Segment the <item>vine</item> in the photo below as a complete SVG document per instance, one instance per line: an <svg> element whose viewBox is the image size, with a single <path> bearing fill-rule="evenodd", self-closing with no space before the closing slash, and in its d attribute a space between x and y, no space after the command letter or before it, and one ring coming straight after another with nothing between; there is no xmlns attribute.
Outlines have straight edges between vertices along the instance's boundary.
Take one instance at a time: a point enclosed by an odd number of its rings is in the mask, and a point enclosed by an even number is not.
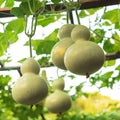
<svg viewBox="0 0 120 120"><path fill-rule="evenodd" d="M25 34L28 36L29 40L30 56L31 58L32 56L32 44L31 40L35 33L37 24L37 16L31 15L33 16L27 17L29 16L25 16L25 24L26 22L25 30ZM30 22L30 28L29 25L29 20ZM31 17L33 18L30 18Z"/></svg>

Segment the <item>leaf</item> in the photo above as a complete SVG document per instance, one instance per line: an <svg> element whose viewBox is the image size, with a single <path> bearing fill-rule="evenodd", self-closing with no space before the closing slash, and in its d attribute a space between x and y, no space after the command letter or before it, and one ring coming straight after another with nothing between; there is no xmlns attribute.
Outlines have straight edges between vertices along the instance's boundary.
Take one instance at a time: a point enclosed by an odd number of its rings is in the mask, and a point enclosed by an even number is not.
<svg viewBox="0 0 120 120"><path fill-rule="evenodd" d="M55 45L58 40L57 35L57 30L54 31L48 36L43 40L41 40L37 49L36 48L36 53L39 54L50 54L53 46Z"/></svg>
<svg viewBox="0 0 120 120"><path fill-rule="evenodd" d="M101 75L101 77L103 80L107 80L108 79L112 76L113 72L114 71L110 71L108 72L104 73L106 74Z"/></svg>
<svg viewBox="0 0 120 120"><path fill-rule="evenodd" d="M58 34L58 29L55 30L43 40L32 40L32 44L33 48L36 52L37 55L42 54L50 54L51 52L52 47L56 44L57 41L58 43L57 32ZM27 43L26 41L25 45L29 45L28 41Z"/></svg>
<svg viewBox="0 0 120 120"><path fill-rule="evenodd" d="M20 19L13 20L7 24L9 25L6 26L6 30L9 31L13 31L17 34L23 32L25 24L23 19L21 18L22 19L18 18Z"/></svg>
<svg viewBox="0 0 120 120"><path fill-rule="evenodd" d="M115 69L115 70L119 70L120 72L120 65L118 65Z"/></svg>
<svg viewBox="0 0 120 120"><path fill-rule="evenodd" d="M0 7L4 2L4 0L0 0Z"/></svg>
<svg viewBox="0 0 120 120"><path fill-rule="evenodd" d="M24 15L29 15L27 16L31 15L31 13L29 9L28 3L26 2L22 2L19 6L19 7L22 11Z"/></svg>
<svg viewBox="0 0 120 120"><path fill-rule="evenodd" d="M105 61L103 66L106 67L115 65L116 61L114 60L108 60L110 61Z"/></svg>
<svg viewBox="0 0 120 120"><path fill-rule="evenodd" d="M119 25L118 21L119 21L118 15L119 13L119 9L112 9L114 10L109 10L107 13L106 11L102 17L102 19L106 19L111 21L112 24L115 24L115 27L119 29L118 25Z"/></svg>
<svg viewBox="0 0 120 120"><path fill-rule="evenodd" d="M19 7L13 7L10 12L10 13L19 18L23 18L24 17L24 13L22 9Z"/></svg>
<svg viewBox="0 0 120 120"><path fill-rule="evenodd" d="M108 40L104 41L103 49L108 53L115 52L119 51L120 49L120 45L118 44L113 44L110 40L109 38Z"/></svg>
<svg viewBox="0 0 120 120"><path fill-rule="evenodd" d="M6 36L5 40L7 37L7 41L10 43L8 44L11 44L17 41L18 39L18 37L16 33L11 31L6 31Z"/></svg>
<svg viewBox="0 0 120 120"><path fill-rule="evenodd" d="M55 29L52 33L45 38L45 40L56 41L57 43L58 39L57 37L58 31L58 29Z"/></svg>
<svg viewBox="0 0 120 120"><path fill-rule="evenodd" d="M14 0L5 0L5 7L13 7L14 3Z"/></svg>
<svg viewBox="0 0 120 120"><path fill-rule="evenodd" d="M81 12L79 14L80 18L83 18L88 16L88 13L87 15L86 10L81 10Z"/></svg>
<svg viewBox="0 0 120 120"><path fill-rule="evenodd" d="M4 55L5 50L7 50L7 47L2 44L1 43L0 41L0 56Z"/></svg>
<svg viewBox="0 0 120 120"><path fill-rule="evenodd" d="M92 33L91 36L90 40L96 43L101 43L103 40L105 33L106 32L102 29L94 29L96 30L92 31L93 35Z"/></svg>
<svg viewBox="0 0 120 120"><path fill-rule="evenodd" d="M112 38L114 39L115 44L116 44L120 45L120 37L119 33L115 32L116 33L112 34Z"/></svg>
<svg viewBox="0 0 120 120"><path fill-rule="evenodd" d="M50 54L53 46L54 46L56 42L54 41L45 40L41 40L36 51L37 55L42 54Z"/></svg>
<svg viewBox="0 0 120 120"><path fill-rule="evenodd" d="M90 9L85 10L88 12L88 15L93 15L94 14L101 9L103 8L101 7L98 8Z"/></svg>
<svg viewBox="0 0 120 120"><path fill-rule="evenodd" d="M51 23L52 23L58 20L61 16L60 14L55 14L57 15L51 15L39 16L38 19L38 23L36 24L40 25L44 27L50 24Z"/></svg>
<svg viewBox="0 0 120 120"><path fill-rule="evenodd" d="M81 12L79 14L80 18L84 18L94 14L99 10L102 8L93 8L95 9L91 9L81 10Z"/></svg>
<svg viewBox="0 0 120 120"><path fill-rule="evenodd" d="M27 0L15 0L13 1L23 2L27 2Z"/></svg>
<svg viewBox="0 0 120 120"><path fill-rule="evenodd" d="M0 76L0 89L3 88L7 85L8 85L8 83L11 79L12 78L8 75L5 76L1 75Z"/></svg>
<svg viewBox="0 0 120 120"><path fill-rule="evenodd" d="M7 50L8 44L7 38L6 38L4 33L0 33L0 56L4 55L5 51Z"/></svg>
<svg viewBox="0 0 120 120"><path fill-rule="evenodd" d="M27 0L25 1L27 2L23 1L25 2L21 2L20 6L19 4L19 9L23 10L22 11L22 15L23 14L28 16L34 14L39 11L41 10L42 13L43 9L44 5L45 7L45 1L36 0L32 0L28 1L30 2L30 8L27 1Z"/></svg>
<svg viewBox="0 0 120 120"><path fill-rule="evenodd" d="M57 4L63 0L50 0L55 4Z"/></svg>

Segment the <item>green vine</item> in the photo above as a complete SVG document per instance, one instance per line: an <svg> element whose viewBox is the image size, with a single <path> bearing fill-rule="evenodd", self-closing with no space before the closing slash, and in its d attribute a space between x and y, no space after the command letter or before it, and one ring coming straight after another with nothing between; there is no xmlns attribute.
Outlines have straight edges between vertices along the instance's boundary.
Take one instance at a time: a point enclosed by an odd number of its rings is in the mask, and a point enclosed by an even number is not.
<svg viewBox="0 0 120 120"><path fill-rule="evenodd" d="M33 8L31 5L30 0L27 0L28 6L31 13L31 15L27 16L28 15L23 16L25 17L25 24L26 22L25 29L25 34L28 36L29 40L30 55L31 58L32 56L32 41L31 43L32 38L34 35L36 31L37 21L38 16L40 13L41 15L43 11L44 11L46 3L46 1L44 1L40 4L42 4L39 9L36 9L36 4L37 4L36 0L33 1ZM30 21L30 25L29 23Z"/></svg>
<svg viewBox="0 0 120 120"><path fill-rule="evenodd" d="M34 35L36 31L37 21L37 16L32 16L34 15L30 16L25 16L25 24L26 22L25 30L25 34L28 36L29 40L30 56L31 58L32 56L32 41L31 43L32 38ZM29 28L29 22L30 21L31 22L30 26ZM30 18L31 16L32 18ZM29 29L28 31L28 27ZM30 20L31 19L31 21Z"/></svg>

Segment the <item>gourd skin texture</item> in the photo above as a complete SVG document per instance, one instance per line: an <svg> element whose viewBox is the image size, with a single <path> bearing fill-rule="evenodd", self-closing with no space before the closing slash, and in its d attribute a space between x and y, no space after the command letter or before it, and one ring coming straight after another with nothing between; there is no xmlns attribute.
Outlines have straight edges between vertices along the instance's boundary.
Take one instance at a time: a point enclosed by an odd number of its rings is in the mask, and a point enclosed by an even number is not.
<svg viewBox="0 0 120 120"><path fill-rule="evenodd" d="M14 100L19 103L27 105L32 105L38 103L38 102L46 97L48 92L48 87L46 83L40 76L33 73L25 73L24 75L17 80L13 86L12 91L12 95Z"/></svg>
<svg viewBox="0 0 120 120"><path fill-rule="evenodd" d="M51 94L51 95L46 98L46 102L45 105L50 112L55 113L62 113L68 110L69 108L70 110L71 104L71 98L62 91L60 90L55 90L55 92Z"/></svg>
<svg viewBox="0 0 120 120"><path fill-rule="evenodd" d="M59 79L54 80L53 85L53 89L56 90L56 89L63 90L65 85L64 86L64 82L61 78L57 78Z"/></svg>
<svg viewBox="0 0 120 120"><path fill-rule="evenodd" d="M73 24L66 24L64 25L60 28L58 32L58 36L60 40L63 40L63 38L70 37L71 37L71 33L72 29L76 26Z"/></svg>
<svg viewBox="0 0 120 120"><path fill-rule="evenodd" d="M71 37L73 41L82 40L89 40L90 36L90 32L88 28L86 26L82 25L77 25L77 26L73 28L71 33Z"/></svg>
<svg viewBox="0 0 120 120"><path fill-rule="evenodd" d="M39 74L40 68L40 67L39 63L32 58L29 58L23 62L20 69L22 74L29 72L36 73L34 74Z"/></svg>
<svg viewBox="0 0 120 120"><path fill-rule="evenodd" d="M88 74L88 75L93 73L99 70L102 66L104 62L105 58L103 50L96 44L90 41L81 41L77 40L74 44L69 47L66 52L64 58L64 62L67 69L73 73L80 75L84 75Z"/></svg>
<svg viewBox="0 0 120 120"><path fill-rule="evenodd" d="M71 38L65 38L61 41L60 41L57 43L55 45L52 49L51 54L51 56L53 64L59 68L66 70L66 68L64 64L64 55L68 47L69 47L74 43Z"/></svg>

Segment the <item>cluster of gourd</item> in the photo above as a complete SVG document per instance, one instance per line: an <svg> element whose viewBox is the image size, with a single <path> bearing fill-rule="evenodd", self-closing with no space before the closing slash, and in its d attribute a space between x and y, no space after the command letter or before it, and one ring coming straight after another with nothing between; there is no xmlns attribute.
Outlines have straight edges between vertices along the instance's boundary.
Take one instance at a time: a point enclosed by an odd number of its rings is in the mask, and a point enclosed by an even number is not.
<svg viewBox="0 0 120 120"><path fill-rule="evenodd" d="M51 53L52 60L54 65L61 69L68 70L73 73L79 75L84 75L88 76L93 73L97 72L102 66L104 64L105 56L103 51L102 48L95 43L91 41L90 40L90 31L86 26L82 25L65 24L60 28L58 32L58 36L60 41L55 44L55 46L53 46Z"/></svg>
<svg viewBox="0 0 120 120"><path fill-rule="evenodd" d="M44 78L39 76L40 68L40 67L39 63L32 58L27 58L22 64L20 68L22 75L13 85L12 90L12 96L14 100L18 103L25 105L35 105L41 103L43 100L48 94L48 83L43 79ZM54 93L51 94L46 98L45 102L45 106L50 112L55 113L62 113L68 110L71 106L71 98L67 94L62 91L63 90L65 85L64 86L64 82L61 78L57 78L59 79L54 80L53 85Z"/></svg>
<svg viewBox="0 0 120 120"><path fill-rule="evenodd" d="M47 96L48 92L48 88L47 84L45 80L39 76L40 68L40 67L39 63L32 58L27 58L29 59L25 60L21 66L20 70L21 70L22 75L14 84L12 88L12 96L14 100L18 103L26 105L32 105L36 104L40 101L42 100Z"/></svg>
<svg viewBox="0 0 120 120"><path fill-rule="evenodd" d="M65 24L60 29L58 33L59 38L60 40L53 48L51 52L52 62L53 60L54 65L61 69L68 70L76 74L83 75L89 75L95 72L101 68L104 62L105 57L103 51L96 43L89 41L90 36L90 32L88 28L85 26L81 25ZM62 113L66 111L70 108L72 103L71 100L70 96L66 94L63 90L64 90L64 81L60 78L54 80L53 85L54 92L48 96L48 87L47 83L39 74L40 70L40 66L38 62L36 61L31 57L30 57L23 62L20 68L22 75L14 84L12 88L12 96L14 100L18 103L26 105L33 105L37 104L41 101L47 96L46 100L45 101L45 105L48 110L53 113Z"/></svg>

